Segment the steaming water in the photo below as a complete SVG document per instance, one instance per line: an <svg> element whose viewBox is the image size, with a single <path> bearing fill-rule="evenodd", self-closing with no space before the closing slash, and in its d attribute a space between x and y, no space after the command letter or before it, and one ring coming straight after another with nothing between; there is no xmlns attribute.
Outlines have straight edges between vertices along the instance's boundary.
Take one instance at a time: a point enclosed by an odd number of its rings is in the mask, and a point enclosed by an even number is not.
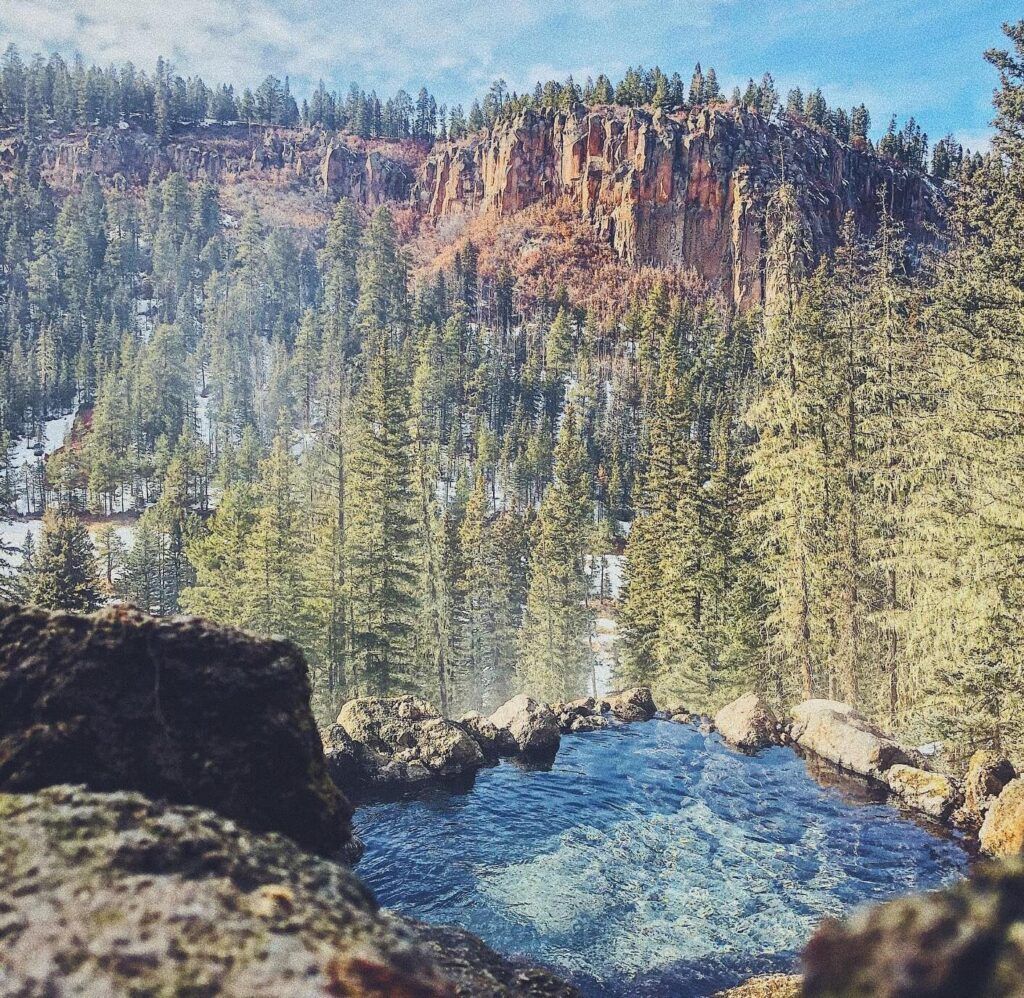
<svg viewBox="0 0 1024 998"><path fill-rule="evenodd" d="M822 915L846 913L857 905L951 882L966 872L967 856L957 842L928 832L887 804L851 797L853 785L825 787L814 780L795 753L779 747L748 758L688 726L657 721L564 737L551 771L526 771L509 762L480 772L468 792L433 788L397 801L360 806L355 820L368 848L357 869L385 907L435 923L457 924L474 932L499 951L551 967L592 995L707 995L757 974L795 969L802 945Z"/></svg>

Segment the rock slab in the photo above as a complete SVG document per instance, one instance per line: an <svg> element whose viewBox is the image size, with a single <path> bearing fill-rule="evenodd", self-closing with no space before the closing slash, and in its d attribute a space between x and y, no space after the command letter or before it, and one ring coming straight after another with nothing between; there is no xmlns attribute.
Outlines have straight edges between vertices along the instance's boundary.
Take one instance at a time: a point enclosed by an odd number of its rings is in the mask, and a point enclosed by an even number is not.
<svg viewBox="0 0 1024 998"><path fill-rule="evenodd" d="M349 853L358 848L350 826L351 806L328 777L321 743L309 705L310 689L306 664L300 652L289 642L260 638L193 618L159 619L130 608L116 607L86 616L0 606L0 791L27 792L62 783L83 784L96 791L133 790L175 803L207 806L253 830L283 832L308 849L324 854Z"/></svg>
<svg viewBox="0 0 1024 998"><path fill-rule="evenodd" d="M925 771L911 766L896 764L887 771L886 776L889 787L906 805L940 820L946 819L962 799L960 789L952 779L944 774Z"/></svg>
<svg viewBox="0 0 1024 998"><path fill-rule="evenodd" d="M812 699L798 704L792 711L792 739L802 748L850 772L884 782L886 772L895 764L914 765L915 760L911 752L890 738L860 715L850 706L841 702L821 699Z"/></svg>

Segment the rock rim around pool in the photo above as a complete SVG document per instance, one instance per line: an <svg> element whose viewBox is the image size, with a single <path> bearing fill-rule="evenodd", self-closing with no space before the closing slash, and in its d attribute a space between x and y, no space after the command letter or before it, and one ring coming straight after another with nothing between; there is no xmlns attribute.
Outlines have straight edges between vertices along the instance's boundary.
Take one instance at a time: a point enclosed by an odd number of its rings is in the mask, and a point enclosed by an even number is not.
<svg viewBox="0 0 1024 998"><path fill-rule="evenodd" d="M1024 778L1018 777L1009 781L988 808L979 832L979 842L982 852L989 856L1000 857L1016 857L1024 855Z"/></svg>
<svg viewBox="0 0 1024 998"><path fill-rule="evenodd" d="M292 841L278 834L255 834L206 809L157 803L135 793L96 794L77 787L58 786L28 795L0 794L4 833L0 851L0 994L176 994L287 995L294 998L347 994L379 998L452 998L456 995L572 998L577 992L545 971L514 965L462 930L424 926L380 910L372 895L346 866L297 851Z"/></svg>
<svg viewBox="0 0 1024 998"><path fill-rule="evenodd" d="M329 778L311 708L306 662L290 642L259 637L194 618L157 618L124 605L86 616L4 606L0 607L0 791L27 792L62 783L83 784L96 791L132 790L175 803L207 806L255 831L281 831L309 850L355 857L359 848L350 824L351 806Z"/></svg>

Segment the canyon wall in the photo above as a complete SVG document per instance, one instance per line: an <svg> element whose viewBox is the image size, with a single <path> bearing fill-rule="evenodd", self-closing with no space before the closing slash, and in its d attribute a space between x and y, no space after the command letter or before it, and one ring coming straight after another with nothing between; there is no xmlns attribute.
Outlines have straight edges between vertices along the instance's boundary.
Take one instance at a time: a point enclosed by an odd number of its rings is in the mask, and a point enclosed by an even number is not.
<svg viewBox="0 0 1024 998"><path fill-rule="evenodd" d="M580 108L569 111L526 112L497 126L491 134L436 146L421 168L416 193L423 210L431 218L492 211L505 216L544 200L568 199L626 263L693 269L703 278L726 289L738 304L757 304L765 298L766 207L783 179L793 183L809 238L811 262L835 246L845 214L851 211L860 230L870 232L877 223L881 196L912 239L925 238L928 223L936 220L941 196L927 179L802 124L772 122L757 114L721 106L700 108L678 115L620 107Z"/></svg>

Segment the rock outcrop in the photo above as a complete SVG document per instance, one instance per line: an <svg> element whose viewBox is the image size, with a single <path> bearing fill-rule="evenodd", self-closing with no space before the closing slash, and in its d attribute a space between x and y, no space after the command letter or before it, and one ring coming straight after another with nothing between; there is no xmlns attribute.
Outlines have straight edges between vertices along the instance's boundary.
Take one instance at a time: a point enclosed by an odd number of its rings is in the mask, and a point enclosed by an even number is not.
<svg viewBox="0 0 1024 998"><path fill-rule="evenodd" d="M915 767L897 763L887 770L886 777L889 788L908 806L940 820L946 820L963 798L958 784L945 774L926 771Z"/></svg>
<svg viewBox="0 0 1024 998"><path fill-rule="evenodd" d="M367 697L354 699L343 705L336 723L327 735L325 747L329 772L342 789L352 791L365 787L412 784L432 779L444 779L472 772L484 764L486 757L474 737L462 726L445 718L429 703L415 696Z"/></svg>
<svg viewBox="0 0 1024 998"><path fill-rule="evenodd" d="M1024 979L1024 865L1018 863L985 867L972 878L950 890L901 899L855 913L847 922L825 921L806 948L804 956L804 994L810 998L849 998L869 995L873 998L920 998L924 996L1020 996Z"/></svg>
<svg viewBox="0 0 1024 998"><path fill-rule="evenodd" d="M461 930L425 927L379 910L371 894L345 866L299 853L283 836L252 834L208 810L155 803L135 793L94 794L75 787L53 787L33 795L0 795L3 832L0 854L0 994L205 995L373 996L377 998L452 998L456 995L521 996L574 996L575 991L543 971L515 966Z"/></svg>
<svg viewBox="0 0 1024 998"><path fill-rule="evenodd" d="M693 268L699 276L724 289L738 305L760 304L771 294L773 275L765 272L764 259L773 234L767 218L769 200L784 178L795 186L813 260L836 246L844 217L851 212L861 231L872 231L877 223L880 193L912 238L925 236L925 224L936 217L939 197L926 179L803 124L773 122L756 113L717 105L673 114L619 106L579 107L566 111L526 111L484 133L436 147L421 169L417 194L425 213L434 218L490 212L507 215L544 200L567 199L627 263Z"/></svg>
<svg viewBox="0 0 1024 998"><path fill-rule="evenodd" d="M754 693L747 693L721 709L715 716L714 721L716 728L726 742L744 750L752 751L767 747L776 742L778 720L770 706Z"/></svg>
<svg viewBox="0 0 1024 998"><path fill-rule="evenodd" d="M1024 778L1015 778L1008 783L988 809L979 833L979 842L982 851L991 856L1017 856L1024 855Z"/></svg>
<svg viewBox="0 0 1024 998"><path fill-rule="evenodd" d="M486 760L493 761L501 757L514 754L516 750L516 744L510 733L505 729L499 729L486 718L478 712L469 712L460 717L457 723L476 741Z"/></svg>
<svg viewBox="0 0 1024 998"><path fill-rule="evenodd" d="M27 792L62 783L78 783L97 791L132 790L175 803L207 806L253 830L282 832L307 848L327 855L356 849L349 804L328 777L318 733L309 706L310 689L304 657L290 642L260 638L193 618L155 618L130 608L116 607L88 617L0 606L0 791Z"/></svg>
<svg viewBox="0 0 1024 998"><path fill-rule="evenodd" d="M910 751L887 736L848 705L837 701L813 699L798 704L792 711L792 739L800 747L850 772L886 783L885 774L895 764L913 766L917 760Z"/></svg>
<svg viewBox="0 0 1024 998"><path fill-rule="evenodd" d="M520 694L499 707L489 718L490 723L500 730L505 730L514 742L518 753L528 757L547 757L556 754L560 741L560 730L558 720L549 707L524 694Z"/></svg>

